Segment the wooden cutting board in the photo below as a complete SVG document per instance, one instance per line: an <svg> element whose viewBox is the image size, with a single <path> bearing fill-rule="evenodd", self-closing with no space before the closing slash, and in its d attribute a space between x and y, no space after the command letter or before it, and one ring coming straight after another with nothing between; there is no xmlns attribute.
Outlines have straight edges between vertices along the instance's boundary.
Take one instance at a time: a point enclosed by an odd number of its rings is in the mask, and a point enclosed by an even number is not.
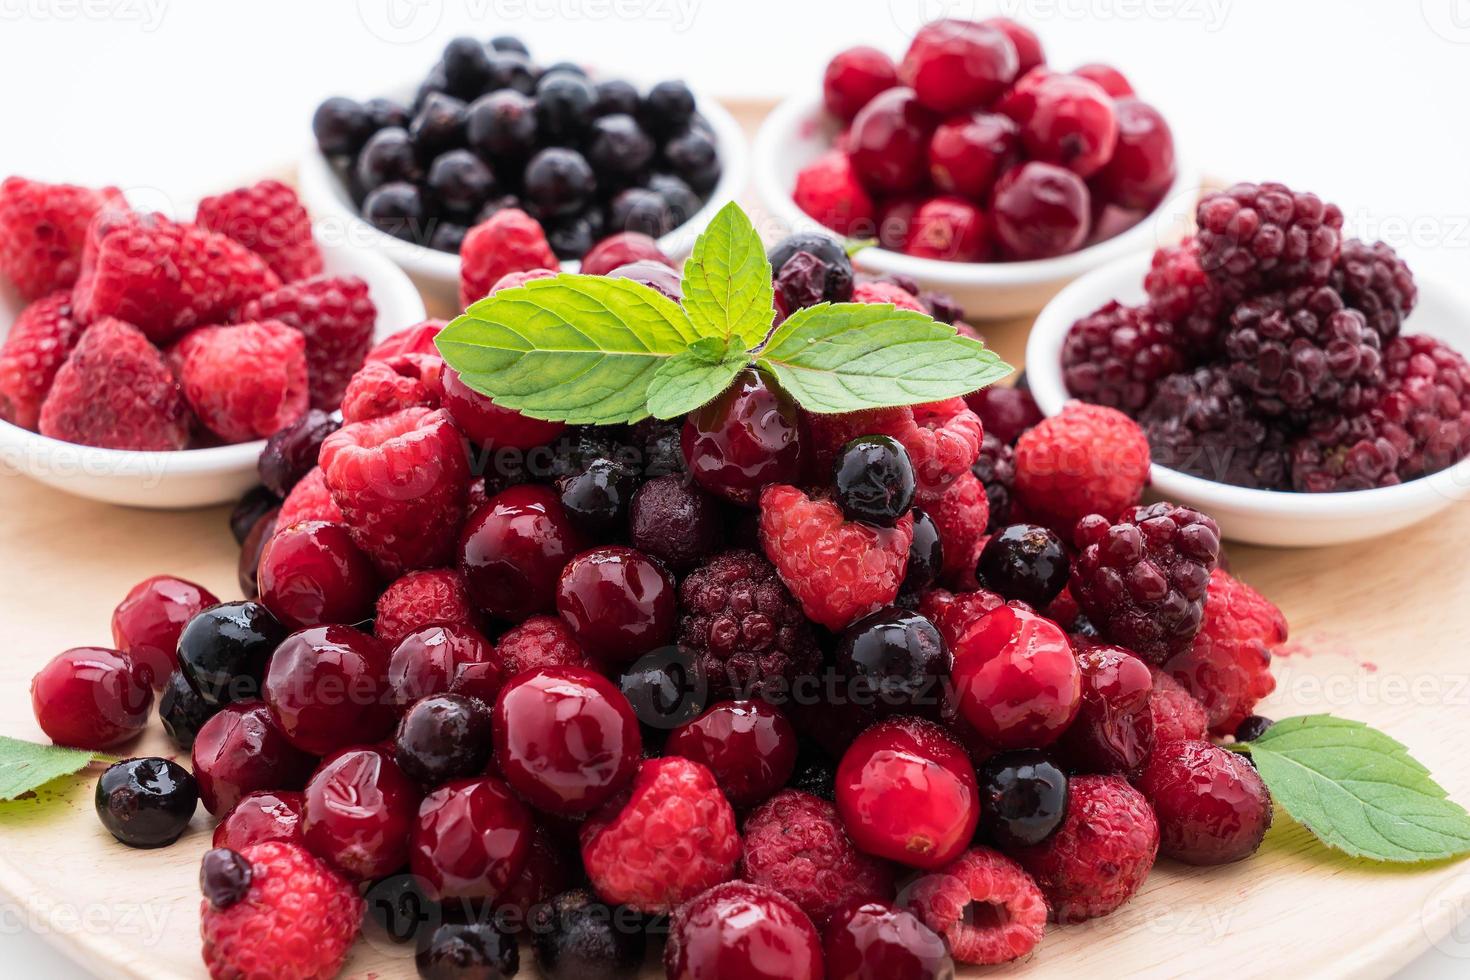
<svg viewBox="0 0 1470 980"><path fill-rule="evenodd" d="M1052 929L1030 960L973 975L1070 977L1079 976L1381 977L1435 946L1470 963L1470 939L1450 932L1470 914L1470 865L1442 864L1425 869L1378 866L1337 857L1279 812L1277 824L1254 859L1220 869L1197 869L1162 861L1134 900L1112 916L1078 926ZM1228 551L1233 571L1279 603L1293 626L1289 654L1277 660L1278 693L1260 710L1273 717L1327 711L1373 724L1406 743L1458 801L1470 804L1470 579L1464 557L1470 546L1470 507L1461 506L1395 537L1328 549L1285 551L1238 547ZM12 472L0 472L0 704L0 734L41 741L27 696L31 676L53 655L71 646L110 644L110 612L133 584L151 574L172 573L199 582L223 598L237 597L236 548L226 525L227 507L181 513L126 510L63 496ZM53 783L33 798L0 805L0 931L37 930L100 976L195 979L204 975L199 953L197 865L213 827L202 807L184 838L169 849L137 852L114 842L94 817L91 778ZM386 979L415 976L411 957L402 949L359 942L343 976ZM986 325L986 336L1007 360L1020 366L1026 323ZM138 755L174 755L156 723L128 752ZM766 106L734 107L752 129ZM526 950L522 975L536 975Z"/></svg>

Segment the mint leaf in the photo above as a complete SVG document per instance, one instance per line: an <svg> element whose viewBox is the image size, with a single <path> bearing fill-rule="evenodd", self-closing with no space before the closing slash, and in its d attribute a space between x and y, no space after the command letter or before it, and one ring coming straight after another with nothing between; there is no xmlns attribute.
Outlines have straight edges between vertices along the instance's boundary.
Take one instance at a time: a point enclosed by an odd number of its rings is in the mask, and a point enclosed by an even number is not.
<svg viewBox="0 0 1470 980"><path fill-rule="evenodd" d="M953 327L936 322L923 313L898 309L889 304L846 304L822 304L797 311L781 324L759 356L759 361L803 407L818 414L923 403L967 394L1004 377L1012 369L978 341L959 335Z"/></svg>
<svg viewBox="0 0 1470 980"><path fill-rule="evenodd" d="M681 306L651 288L626 279L563 274L497 293L474 304L439 333L436 343L447 364L456 370L470 387L494 399L496 404L535 418L581 424L633 423L647 416L646 391L660 365L700 338Z"/></svg>
<svg viewBox="0 0 1470 980"><path fill-rule="evenodd" d="M737 204L729 202L713 219L708 227L697 239L691 255L684 265L682 281L683 305L688 315L702 335L718 337L747 349L759 343L769 332L774 317L772 271L762 243L750 220Z"/></svg>
<svg viewBox="0 0 1470 980"><path fill-rule="evenodd" d="M88 751L34 743L0 736L0 800L11 801L58 778L74 774L96 761L115 762L111 757Z"/></svg>
<svg viewBox="0 0 1470 980"><path fill-rule="evenodd" d="M876 239L871 238L856 239L851 238L844 240L844 250L847 256L850 258L870 247L876 247L878 243Z"/></svg>
<svg viewBox="0 0 1470 980"><path fill-rule="evenodd" d="M1422 862L1470 853L1470 814L1452 800L1398 741L1364 724L1327 715L1312 715L1284 719L1273 724L1258 740L1238 747L1250 754L1275 801L1326 844L1353 856L1393 862Z"/></svg>
<svg viewBox="0 0 1470 980"><path fill-rule="evenodd" d="M742 350L736 350L712 361L706 355L692 349L670 359L660 366L648 390L647 406L650 414L659 419L672 419L694 410L714 399L729 386L739 372L749 364L749 355Z"/></svg>

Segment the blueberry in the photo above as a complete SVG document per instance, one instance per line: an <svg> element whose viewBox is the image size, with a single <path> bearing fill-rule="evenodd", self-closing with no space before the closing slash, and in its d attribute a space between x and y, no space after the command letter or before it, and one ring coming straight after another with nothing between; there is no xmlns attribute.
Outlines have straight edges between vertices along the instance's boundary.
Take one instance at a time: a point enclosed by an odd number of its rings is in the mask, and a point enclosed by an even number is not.
<svg viewBox="0 0 1470 980"><path fill-rule="evenodd" d="M534 102L528 97L516 91L508 89L491 93L478 99L468 107L466 121L466 136L469 147L484 158L495 160L517 160L526 158L534 150L537 140L537 122Z"/></svg>
<svg viewBox="0 0 1470 980"><path fill-rule="evenodd" d="M530 95L536 91L538 73L525 55L511 51L500 51L491 57L491 90L511 89L526 95Z"/></svg>
<svg viewBox="0 0 1470 980"><path fill-rule="evenodd" d="M666 81L655 84L643 101L641 113L648 128L658 134L672 134L685 127L693 116L695 108L694 95L683 81Z"/></svg>
<svg viewBox="0 0 1470 980"><path fill-rule="evenodd" d="M189 684L208 705L217 707L232 702L260 697L260 686L268 661L289 631L260 603L251 601L225 602L206 609L193 617L180 633L177 649L180 667Z"/></svg>
<svg viewBox="0 0 1470 980"><path fill-rule="evenodd" d="M491 67L490 58L483 44L474 38L459 37L450 41L444 49L441 62L447 86L447 91L463 99L472 99L480 95L491 82Z"/></svg>
<svg viewBox="0 0 1470 980"><path fill-rule="evenodd" d="M906 712L936 715L943 701L941 680L948 677L952 658L936 627L923 616L894 607L886 607L856 621L841 634L836 653L836 671L848 686L844 692L860 707L871 705L883 713Z"/></svg>
<svg viewBox="0 0 1470 980"><path fill-rule="evenodd" d="M408 108L401 103L387 98L378 97L367 100L363 105L369 116L373 131L389 127L407 127L413 116Z"/></svg>
<svg viewBox="0 0 1470 980"><path fill-rule="evenodd" d="M375 227L386 233L407 241L421 243L426 229L426 212L420 189L412 183L397 181L380 186L368 195L362 206L363 217Z"/></svg>
<svg viewBox="0 0 1470 980"><path fill-rule="evenodd" d="M496 189L495 175L489 166L473 153L464 149L453 149L437 157L429 167L427 178L427 190L440 207L455 215L474 215Z"/></svg>
<svg viewBox="0 0 1470 980"><path fill-rule="evenodd" d="M400 127L388 127L373 134L363 147L357 159L354 171L358 185L363 193L368 193L385 184L397 181L416 182L422 178L422 170L412 142L407 131Z"/></svg>
<svg viewBox="0 0 1470 980"><path fill-rule="evenodd" d="M328 156L349 157L357 153L375 129L369 111L363 106L353 100L342 97L331 97L322 102L315 111L312 122L313 133L323 154Z"/></svg>
<svg viewBox="0 0 1470 980"><path fill-rule="evenodd" d="M1244 719L1237 728L1234 734L1235 742L1253 742L1260 738L1274 723L1272 719L1257 715L1251 715Z"/></svg>
<svg viewBox="0 0 1470 980"><path fill-rule="evenodd" d="M429 239L428 245L435 250L457 255L460 251L463 241L469 230L466 225L442 220L436 223L434 230Z"/></svg>
<svg viewBox="0 0 1470 980"><path fill-rule="evenodd" d="M981 824L999 846L1006 848L1039 844L1054 832L1065 817L1069 784L1066 775L1040 751L1027 749L1002 753L992 757L979 772L982 813Z"/></svg>
<svg viewBox="0 0 1470 980"><path fill-rule="evenodd" d="M418 974L430 980L462 980L473 977L477 980L498 980L515 976L519 968L519 952L516 939L498 928L492 917L492 922L447 922L432 930L421 930L415 957Z"/></svg>
<svg viewBox="0 0 1470 980"><path fill-rule="evenodd" d="M574 214L583 210L596 191L596 181L592 168L581 154L574 150L561 147L549 147L536 154L525 167L524 184L526 197L542 214L563 216Z"/></svg>
<svg viewBox="0 0 1470 980"><path fill-rule="evenodd" d="M609 207L608 224L611 231L631 231L640 232L656 239L670 232L674 227L674 220L668 204L661 195L645 188L629 188L615 195Z"/></svg>
<svg viewBox="0 0 1470 980"><path fill-rule="evenodd" d="M906 575L903 585L903 592L915 594L927 588L937 581L943 566L943 545L936 524L924 510L916 508L913 512L914 519L913 532Z"/></svg>
<svg viewBox="0 0 1470 980"><path fill-rule="evenodd" d="M646 188L663 198L669 209L671 221L675 227L682 225L697 213L703 204L700 197L680 178L672 174L653 173L646 182Z"/></svg>
<svg viewBox="0 0 1470 980"><path fill-rule="evenodd" d="M885 528L893 527L912 506L916 487L914 472L906 448L891 436L874 435L860 437L847 443L835 463L833 474L837 501L847 519Z"/></svg>
<svg viewBox="0 0 1470 980"><path fill-rule="evenodd" d="M256 522L266 514L280 505L281 499L267 487L258 485L247 491L240 499L232 510L229 520L232 535L238 544L243 544Z"/></svg>
<svg viewBox="0 0 1470 980"><path fill-rule="evenodd" d="M434 93L429 96L412 121L408 130L410 138L421 161L430 161L443 152L465 145L466 103L448 94Z"/></svg>
<svg viewBox="0 0 1470 980"><path fill-rule="evenodd" d="M497 52L509 52L518 54L529 59L529 50L522 40L516 37L508 35L502 35L491 39L488 43L490 48Z"/></svg>
<svg viewBox="0 0 1470 980"><path fill-rule="evenodd" d="M1038 609L1045 608L1066 586L1070 572L1070 561L1063 543L1056 533L1044 527L1027 524L1012 524L990 536L977 562L977 579L982 586L1008 599L1024 602Z"/></svg>
<svg viewBox="0 0 1470 980"><path fill-rule="evenodd" d="M708 133L696 128L690 128L667 140L663 148L663 155L671 169L693 187L706 180L711 168L718 168L718 152L714 140ZM713 173L717 180L718 169Z"/></svg>
<svg viewBox="0 0 1470 980"><path fill-rule="evenodd" d="M585 534L598 540L610 540L625 529L629 504L637 485L633 472L614 459L594 459L582 472L561 478L557 484L562 504L573 523Z"/></svg>
<svg viewBox="0 0 1470 980"><path fill-rule="evenodd" d="M841 242L831 236L815 232L799 232L788 236L770 249L768 254L777 286L788 311L825 301L837 303L850 301L853 289L853 271L851 262Z"/></svg>
<svg viewBox="0 0 1470 980"><path fill-rule="evenodd" d="M536 89L537 116L542 132L551 138L562 140L574 138L583 132L592 119L597 96L594 88L585 76L565 71L551 71L541 77Z"/></svg>
<svg viewBox="0 0 1470 980"><path fill-rule="evenodd" d="M435 787L456 778L466 778L482 773L490 758L491 717L489 708L481 701L455 694L440 694L419 699L404 715L397 729L394 741L394 758L404 773L426 787Z"/></svg>
<svg viewBox="0 0 1470 980"><path fill-rule="evenodd" d="M187 827L197 807L198 791L194 777L177 763L159 758L139 758L126 760L110 766L98 780L95 795L95 807L102 824L119 841L134 848L155 848L169 845L178 839Z"/></svg>
<svg viewBox="0 0 1470 980"><path fill-rule="evenodd" d="M257 465L262 484L277 496L284 498L299 481L317 465L320 448L325 439L342 426L341 420L320 410L311 409L299 419L270 438L262 452Z"/></svg>
<svg viewBox="0 0 1470 980"><path fill-rule="evenodd" d="M611 907L602 903L586 890L577 889L558 895L533 910L531 923L532 943L541 975L548 980L610 980L637 976L645 956L646 938L636 914L625 907Z"/></svg>
<svg viewBox="0 0 1470 980"><path fill-rule="evenodd" d="M166 734L180 748L186 750L191 749L200 728L217 712L191 687L181 670L175 670L168 678L159 702L159 716Z"/></svg>
<svg viewBox="0 0 1470 980"><path fill-rule="evenodd" d="M595 84L597 98L593 109L599 116L617 113L633 115L639 111L640 98L637 88L627 81L619 79L611 79Z"/></svg>
<svg viewBox="0 0 1470 980"><path fill-rule="evenodd" d="M587 159L602 174L631 177L643 170L652 160L656 150L654 142L640 127L632 116L618 113L601 116L593 121L587 144Z"/></svg>

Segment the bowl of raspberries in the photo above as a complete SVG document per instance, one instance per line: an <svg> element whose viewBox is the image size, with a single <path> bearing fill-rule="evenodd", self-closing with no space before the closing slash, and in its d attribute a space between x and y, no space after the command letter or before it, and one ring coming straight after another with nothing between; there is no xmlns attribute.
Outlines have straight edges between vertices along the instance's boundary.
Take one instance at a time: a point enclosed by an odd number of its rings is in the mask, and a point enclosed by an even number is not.
<svg viewBox="0 0 1470 980"><path fill-rule="evenodd" d="M551 253L570 272L596 243L618 232L635 232L656 239L665 253L682 257L719 207L733 198L745 182L745 138L737 122L715 101L695 95L683 81L671 80L643 87L566 62L538 65L518 38L498 37L486 42L462 36L451 41L424 81L392 98L329 98L319 105L312 122L314 141L299 167L303 193L313 212L339 224L350 238L381 251L406 270L428 296L455 302L461 252L482 251L506 237L504 230L482 227L497 212L514 211L524 219L515 236L524 246Z"/></svg>
<svg viewBox="0 0 1470 980"><path fill-rule="evenodd" d="M927 287L949 290L983 318L1003 318L1035 312L1067 282L1111 259L1153 246L1175 218L1173 202L1193 200L1194 182L1176 154L1172 131L1163 116L1115 67L1093 63L1065 73L1048 65L1037 34L1008 17L979 21L945 19L922 26L899 62L866 45L841 51L826 65L822 95L788 98L764 122L753 149L756 186L766 207L791 228L819 227L865 244L853 257L860 269L911 276Z"/></svg>
<svg viewBox="0 0 1470 980"><path fill-rule="evenodd" d="M1300 546L1346 542L1388 533L1431 516L1470 492L1470 362L1458 351L1470 345L1470 310L1454 290L1417 279L1389 244L1363 242L1344 233L1342 210L1310 193L1268 182L1244 183L1202 196L1196 211L1197 232L1146 257L1120 260L1070 285L1040 314L1027 347L1028 378L1040 408L1054 414L1072 399L1117 409L1138 421L1149 441L1156 491L1209 510L1230 537L1265 545Z"/></svg>
<svg viewBox="0 0 1470 980"><path fill-rule="evenodd" d="M80 496L126 505L166 508L203 506L232 500L249 487L264 440L310 414L331 413L378 334L425 318L424 306L407 277L389 261L362 250L320 244L293 189L272 179L203 199L186 219L135 211L116 189L53 184L12 176L0 183L0 446L7 468Z"/></svg>

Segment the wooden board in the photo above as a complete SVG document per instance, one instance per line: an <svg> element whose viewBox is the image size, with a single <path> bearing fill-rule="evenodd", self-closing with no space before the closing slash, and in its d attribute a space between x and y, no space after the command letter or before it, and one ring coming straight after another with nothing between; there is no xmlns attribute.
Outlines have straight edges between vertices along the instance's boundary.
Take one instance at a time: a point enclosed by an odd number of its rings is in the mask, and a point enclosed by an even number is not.
<svg viewBox="0 0 1470 980"><path fill-rule="evenodd" d="M1194 869L1162 861L1133 902L1106 919L1051 931L1031 960L984 973L990 976L1083 976L1380 977L1438 943L1445 952L1470 957L1470 947L1444 937L1470 910L1470 866L1447 864L1420 871L1346 861L1319 847L1307 832L1282 816L1254 859L1221 869ZM1328 711L1374 724L1408 744L1457 800L1470 803L1470 672L1465 651L1470 635L1470 580L1463 557L1470 545L1470 506L1393 538L1328 549L1292 551L1230 548L1232 570L1281 604L1293 627L1290 655L1277 659L1278 693L1261 710L1272 716ZM0 620L6 647L0 662L0 734L40 740L27 695L30 678L52 655L70 646L108 644L110 611L132 585L147 575L169 572L200 582L224 598L238 596L235 549L223 508L177 513L126 510L66 497L10 472L0 474ZM184 839L164 851L140 852L119 845L101 828L92 809L92 780L54 783L35 798L0 806L0 929L32 928L104 977L200 978L197 866L213 824L201 808ZM414 967L405 952L359 943L343 974L352 977L411 978ZM1026 324L989 325L984 330L1003 356L1019 366ZM155 723L130 753L170 755L173 750ZM754 123L760 107L744 107L743 118Z"/></svg>

